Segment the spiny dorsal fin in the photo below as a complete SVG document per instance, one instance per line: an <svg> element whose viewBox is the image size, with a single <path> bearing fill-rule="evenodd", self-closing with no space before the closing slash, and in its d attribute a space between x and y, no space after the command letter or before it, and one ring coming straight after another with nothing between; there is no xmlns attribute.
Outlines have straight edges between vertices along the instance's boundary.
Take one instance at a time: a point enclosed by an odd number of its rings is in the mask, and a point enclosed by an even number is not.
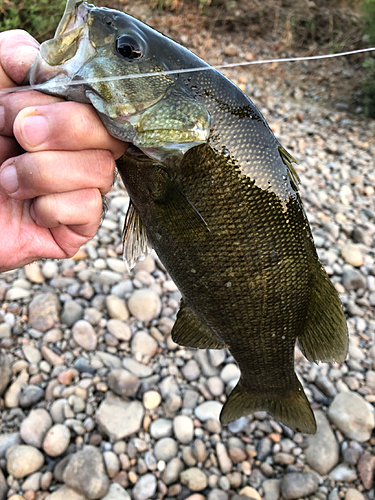
<svg viewBox="0 0 375 500"><path fill-rule="evenodd" d="M298 338L299 345L306 358L310 361L341 362L345 360L348 348L348 331L341 303L337 292L322 266L317 268L315 276L315 283L312 290L306 323L304 330Z"/></svg>
<svg viewBox="0 0 375 500"><path fill-rule="evenodd" d="M180 306L175 324L172 330L172 340L180 345L188 347L204 349L204 348L215 349L222 349L226 347L223 341L218 338L213 331L202 322L185 303L183 299L181 299Z"/></svg>
<svg viewBox="0 0 375 500"><path fill-rule="evenodd" d="M125 220L123 235L123 254L124 260L129 270L133 268L139 261L143 260L149 254L152 249L152 247L148 239L146 232L139 215L131 201L130 201Z"/></svg>
<svg viewBox="0 0 375 500"><path fill-rule="evenodd" d="M280 392L276 394L267 394L266 392L254 393L247 391L240 380L232 391L223 407L220 415L220 419L223 424L227 424L241 417L257 411L267 411L276 419L297 432L302 432L312 434L316 433L316 424L314 415L301 385L296 376L295 387L287 392Z"/></svg>

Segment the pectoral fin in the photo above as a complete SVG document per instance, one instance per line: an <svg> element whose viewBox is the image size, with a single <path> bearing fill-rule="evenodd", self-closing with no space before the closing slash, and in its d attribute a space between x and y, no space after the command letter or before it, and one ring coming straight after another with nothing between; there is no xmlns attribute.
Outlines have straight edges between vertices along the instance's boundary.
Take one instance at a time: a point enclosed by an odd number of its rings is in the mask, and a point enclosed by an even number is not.
<svg viewBox="0 0 375 500"><path fill-rule="evenodd" d="M178 230L181 235L189 236L191 232L198 234L210 232L206 222L202 216L186 196L164 170L155 166L152 178L150 175L150 183L149 187L151 196L156 206L157 211L164 222L168 223L168 221L172 222L174 228Z"/></svg>
<svg viewBox="0 0 375 500"><path fill-rule="evenodd" d="M126 216L123 235L123 254L124 260L129 269L132 269L137 263L145 258L152 249L152 247L149 241L143 224L141 219L132 202L130 202Z"/></svg>
<svg viewBox="0 0 375 500"><path fill-rule="evenodd" d="M316 425L315 418L302 387L297 378L296 379L295 387L288 391L269 395L265 392L259 393L254 393L247 391L240 380L231 393L220 414L220 419L223 424L227 424L241 417L257 411L267 411L276 419L297 432L302 432L312 434L316 433Z"/></svg>
<svg viewBox="0 0 375 500"><path fill-rule="evenodd" d="M309 361L341 362L345 360L348 348L348 334L347 327L341 303L337 292L332 283L329 279L323 267L319 267L316 273L316 279L311 296L309 306L306 324L303 332L298 338L298 342L302 352Z"/></svg>
<svg viewBox="0 0 375 500"><path fill-rule="evenodd" d="M177 318L172 330L172 340L180 345L188 347L197 348L222 349L226 347L223 341L216 336L213 331L202 322L185 303L182 298L180 305L180 310L178 311Z"/></svg>

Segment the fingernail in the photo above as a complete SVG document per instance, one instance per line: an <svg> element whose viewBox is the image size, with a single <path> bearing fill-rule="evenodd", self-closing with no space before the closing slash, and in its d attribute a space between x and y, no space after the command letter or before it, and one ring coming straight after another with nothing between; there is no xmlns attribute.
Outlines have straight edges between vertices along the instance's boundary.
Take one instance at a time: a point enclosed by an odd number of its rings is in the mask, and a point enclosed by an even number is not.
<svg viewBox="0 0 375 500"><path fill-rule="evenodd" d="M42 116L37 115L33 116L28 116L24 118L21 127L22 133L25 141L31 146L38 146L44 143L47 139L49 135L49 126L47 120Z"/></svg>
<svg viewBox="0 0 375 500"><path fill-rule="evenodd" d="M3 169L0 174L0 183L3 188L9 193L13 193L18 190L19 185L18 181L17 172L15 166L11 164Z"/></svg>
<svg viewBox="0 0 375 500"><path fill-rule="evenodd" d="M5 111L3 106L0 106L0 131L1 129L2 131L5 126Z"/></svg>

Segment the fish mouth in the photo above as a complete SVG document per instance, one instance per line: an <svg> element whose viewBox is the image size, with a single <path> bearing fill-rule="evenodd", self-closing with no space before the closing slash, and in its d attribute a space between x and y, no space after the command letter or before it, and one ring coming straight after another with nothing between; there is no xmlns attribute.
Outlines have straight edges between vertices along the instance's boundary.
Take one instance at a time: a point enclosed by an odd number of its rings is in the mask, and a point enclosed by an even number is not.
<svg viewBox="0 0 375 500"><path fill-rule="evenodd" d="M52 94L59 94L58 89L65 85L69 84L83 64L92 59L96 54L96 50L90 41L89 34L89 25L88 21L90 12L95 7L81 0L68 0L63 16L56 30L55 37L41 44L40 51L35 60L29 72L29 81L31 85L38 84L45 84L42 90Z"/></svg>

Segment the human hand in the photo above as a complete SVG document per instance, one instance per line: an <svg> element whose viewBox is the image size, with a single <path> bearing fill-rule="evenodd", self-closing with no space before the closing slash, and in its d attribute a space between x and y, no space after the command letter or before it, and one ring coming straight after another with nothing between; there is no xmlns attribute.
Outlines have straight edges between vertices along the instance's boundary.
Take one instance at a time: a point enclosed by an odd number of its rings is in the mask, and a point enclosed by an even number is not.
<svg viewBox="0 0 375 500"><path fill-rule="evenodd" d="M16 268L41 258L67 258L73 256L81 246L96 234L102 216L102 198L111 188L114 176L115 160L121 156L127 145L109 135L93 108L87 105L63 101L57 98L31 91L11 94L0 94L0 237L1 241L0 272ZM0 33L0 89L21 85L38 51L38 43L26 32L19 30Z"/></svg>

